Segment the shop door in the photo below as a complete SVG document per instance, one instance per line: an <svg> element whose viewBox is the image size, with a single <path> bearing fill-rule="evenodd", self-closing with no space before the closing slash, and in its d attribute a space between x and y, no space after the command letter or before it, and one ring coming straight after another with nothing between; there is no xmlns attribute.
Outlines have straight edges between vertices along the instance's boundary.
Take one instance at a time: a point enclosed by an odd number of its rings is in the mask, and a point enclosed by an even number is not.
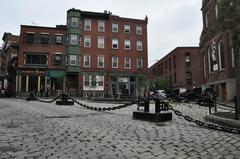
<svg viewBox="0 0 240 159"><path fill-rule="evenodd" d="M29 92L35 92L36 93L37 92L38 84L38 80L37 76L29 76Z"/></svg>

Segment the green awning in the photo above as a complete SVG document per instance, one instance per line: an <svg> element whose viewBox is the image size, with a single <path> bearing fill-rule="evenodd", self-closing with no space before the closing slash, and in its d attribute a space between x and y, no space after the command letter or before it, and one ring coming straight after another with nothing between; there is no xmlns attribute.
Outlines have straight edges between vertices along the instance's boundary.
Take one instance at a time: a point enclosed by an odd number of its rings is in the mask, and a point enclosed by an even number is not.
<svg viewBox="0 0 240 159"><path fill-rule="evenodd" d="M47 73L50 78L60 78L64 77L65 71L61 70L50 70L52 71L48 71L48 73Z"/></svg>

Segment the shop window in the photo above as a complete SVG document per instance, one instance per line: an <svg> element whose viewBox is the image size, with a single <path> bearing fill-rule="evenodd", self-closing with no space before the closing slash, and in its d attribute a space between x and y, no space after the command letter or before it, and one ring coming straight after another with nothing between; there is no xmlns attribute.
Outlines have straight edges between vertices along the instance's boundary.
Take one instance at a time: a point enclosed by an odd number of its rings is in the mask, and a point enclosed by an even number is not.
<svg viewBox="0 0 240 159"><path fill-rule="evenodd" d="M28 32L24 34L24 39L25 43L34 43L34 34L36 33L32 33Z"/></svg>
<svg viewBox="0 0 240 159"><path fill-rule="evenodd" d="M25 55L25 59L24 61L26 65L47 65L47 54L30 53L26 53Z"/></svg>
<svg viewBox="0 0 240 159"><path fill-rule="evenodd" d="M40 36L40 43L43 44L48 44L49 42L49 34L45 33L47 34L43 33L45 34L42 33Z"/></svg>

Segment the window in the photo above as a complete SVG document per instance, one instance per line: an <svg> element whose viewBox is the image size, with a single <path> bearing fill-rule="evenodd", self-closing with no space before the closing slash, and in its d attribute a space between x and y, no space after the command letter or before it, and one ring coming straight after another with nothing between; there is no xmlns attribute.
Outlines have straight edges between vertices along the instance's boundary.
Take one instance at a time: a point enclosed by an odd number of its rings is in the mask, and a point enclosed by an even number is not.
<svg viewBox="0 0 240 159"><path fill-rule="evenodd" d="M137 69L142 69L143 67L143 58L137 58Z"/></svg>
<svg viewBox="0 0 240 159"><path fill-rule="evenodd" d="M62 61L63 63L63 58L62 53L55 53L53 58L54 62L54 65L62 65L63 64Z"/></svg>
<svg viewBox="0 0 240 159"><path fill-rule="evenodd" d="M77 55L69 55L70 63L70 65L77 65Z"/></svg>
<svg viewBox="0 0 240 159"><path fill-rule="evenodd" d="M48 44L49 42L49 34L47 33L41 33L40 38L40 43L43 44Z"/></svg>
<svg viewBox="0 0 240 159"><path fill-rule="evenodd" d="M95 85L99 86L103 86L104 82L104 76L100 75L97 75L96 78L97 84Z"/></svg>
<svg viewBox="0 0 240 159"><path fill-rule="evenodd" d="M47 54L30 53L29 53L26 53L25 55L24 64L29 65L45 65L49 64L47 62Z"/></svg>
<svg viewBox="0 0 240 159"><path fill-rule="evenodd" d="M191 58L190 53L185 53L185 62L186 66L190 67L191 65Z"/></svg>
<svg viewBox="0 0 240 159"><path fill-rule="evenodd" d="M211 44L211 45L208 49L209 66L209 73L211 73L217 70L218 70L218 65L217 58L218 50L216 48L214 40Z"/></svg>
<svg viewBox="0 0 240 159"><path fill-rule="evenodd" d="M176 69L176 56L174 54L174 69Z"/></svg>
<svg viewBox="0 0 240 159"><path fill-rule="evenodd" d="M142 41L138 40L136 43L136 47L137 51L142 51L143 49L142 45Z"/></svg>
<svg viewBox="0 0 240 159"><path fill-rule="evenodd" d="M130 25L124 25L124 33L129 34L130 34Z"/></svg>
<svg viewBox="0 0 240 159"><path fill-rule="evenodd" d="M118 57L112 57L112 68L118 68Z"/></svg>
<svg viewBox="0 0 240 159"><path fill-rule="evenodd" d="M127 50L131 50L131 41L128 39L124 41L124 49Z"/></svg>
<svg viewBox="0 0 240 159"><path fill-rule="evenodd" d="M131 69L131 59L129 58L124 58L124 63L125 69Z"/></svg>
<svg viewBox="0 0 240 159"><path fill-rule="evenodd" d="M209 12L208 10L205 14L205 26L208 27L208 18Z"/></svg>
<svg viewBox="0 0 240 159"><path fill-rule="evenodd" d="M105 30L105 22L101 20L99 20L98 23L98 31L100 32L104 32Z"/></svg>
<svg viewBox="0 0 240 159"><path fill-rule="evenodd" d="M114 49L118 49L118 39L114 38L113 40L112 38L112 48Z"/></svg>
<svg viewBox="0 0 240 159"><path fill-rule="evenodd" d="M118 24L114 23L112 25L112 32L118 32Z"/></svg>
<svg viewBox="0 0 240 159"><path fill-rule="evenodd" d="M136 26L136 34L138 35L142 35L142 26Z"/></svg>
<svg viewBox="0 0 240 159"><path fill-rule="evenodd" d="M90 55L84 55L84 67L90 67L90 63L91 65L90 61L91 63L91 59Z"/></svg>
<svg viewBox="0 0 240 159"><path fill-rule="evenodd" d="M55 43L60 45L63 44L63 35L55 35Z"/></svg>
<svg viewBox="0 0 240 159"><path fill-rule="evenodd" d="M34 43L34 33L32 33L28 32L24 34L24 39L25 43Z"/></svg>
<svg viewBox="0 0 240 159"><path fill-rule="evenodd" d="M225 68L225 64L224 51L224 43L222 42L221 41L218 45L219 59L220 70L224 69Z"/></svg>
<svg viewBox="0 0 240 159"><path fill-rule="evenodd" d="M89 19L85 19L84 24L84 29L87 31L91 31L91 20Z"/></svg>
<svg viewBox="0 0 240 159"><path fill-rule="evenodd" d="M104 37L98 37L98 48L104 48Z"/></svg>
<svg viewBox="0 0 240 159"><path fill-rule="evenodd" d="M84 47L90 48L91 46L91 37L87 36L85 36L84 39Z"/></svg>
<svg viewBox="0 0 240 159"><path fill-rule="evenodd" d="M104 56L103 55L99 55L98 58L98 68L104 68Z"/></svg>
<svg viewBox="0 0 240 159"><path fill-rule="evenodd" d="M73 45L77 45L78 43L78 35L76 35L72 34L71 36L70 34L70 44Z"/></svg>
<svg viewBox="0 0 240 159"><path fill-rule="evenodd" d="M79 18L77 17L71 17L71 25L70 23L71 27L79 27Z"/></svg>
<svg viewBox="0 0 240 159"><path fill-rule="evenodd" d="M188 85L192 85L192 77L191 72L186 72L186 84Z"/></svg>
<svg viewBox="0 0 240 159"><path fill-rule="evenodd" d="M84 86L90 86L90 80L91 75L89 76L90 75L86 75L82 76L84 77Z"/></svg>

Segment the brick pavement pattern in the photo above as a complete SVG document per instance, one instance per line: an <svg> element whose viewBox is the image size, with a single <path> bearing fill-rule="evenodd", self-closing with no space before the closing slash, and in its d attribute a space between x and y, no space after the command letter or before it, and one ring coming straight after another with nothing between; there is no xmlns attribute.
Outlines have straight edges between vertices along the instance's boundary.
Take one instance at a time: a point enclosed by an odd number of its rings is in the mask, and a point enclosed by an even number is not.
<svg viewBox="0 0 240 159"><path fill-rule="evenodd" d="M146 159L150 158L165 159L176 158L180 159L191 158L213 159L224 158L239 158L240 154L240 140L239 135L203 128L182 119L173 114L173 120L169 122L159 123L153 123L142 121L132 119L132 112L137 109L136 105L126 108L109 112L97 112L84 109L76 104L73 106L58 106L53 103L49 104L32 101L27 102L19 99L0 99L0 159L16 158L17 159L39 158L64 159L69 158L73 159L84 158L102 158L113 159L117 158L121 159L128 158L132 159L139 158ZM208 112L208 108L201 107L191 104L173 104L175 108L191 116L195 119L203 120L203 118ZM82 102L92 106L106 107L115 106L118 104L91 103L83 100Z"/></svg>

